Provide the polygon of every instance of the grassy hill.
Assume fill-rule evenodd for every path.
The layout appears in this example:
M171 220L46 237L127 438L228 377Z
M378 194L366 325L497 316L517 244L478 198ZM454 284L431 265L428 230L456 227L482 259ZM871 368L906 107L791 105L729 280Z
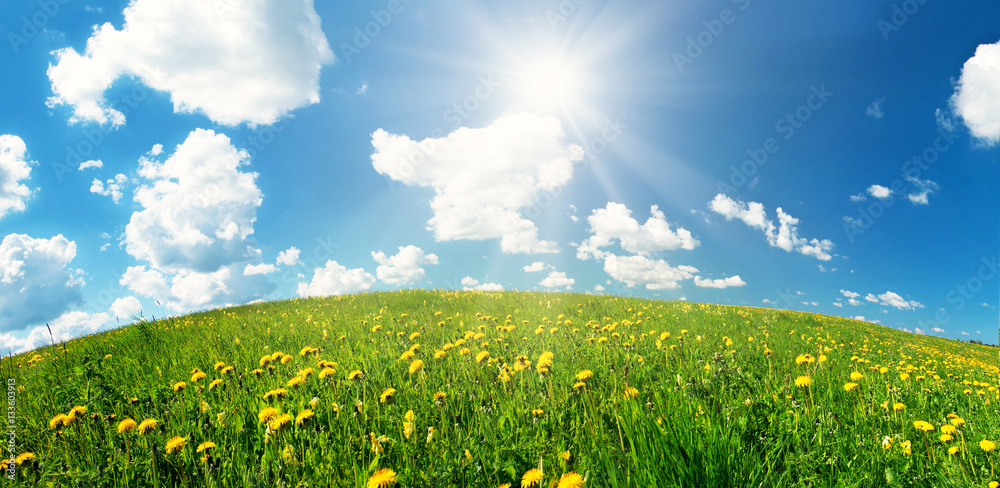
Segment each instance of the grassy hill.
M137 324L2 360L1 365L15 406L17 481L28 486L263 486L440 487L453 486L778 487L986 486L1000 477L992 442L1000 443L998 349L938 338L909 334L859 321L780 310L570 294L404 291L254 304Z

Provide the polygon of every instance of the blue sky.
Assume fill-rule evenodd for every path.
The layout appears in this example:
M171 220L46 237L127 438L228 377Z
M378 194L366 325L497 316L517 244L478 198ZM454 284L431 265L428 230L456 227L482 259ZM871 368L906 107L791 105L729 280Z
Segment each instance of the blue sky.
M574 291L783 308L854 317L909 331L996 343L998 321L1000 77L1000 6L994 2L853 1L828 4L742 0L679 2L574 0L485 2L399 0L351 2L269 1L88 2L3 0L0 94L0 339L14 352L49 343L47 322L59 339L102 330L142 314L160 316L251 301L417 287Z

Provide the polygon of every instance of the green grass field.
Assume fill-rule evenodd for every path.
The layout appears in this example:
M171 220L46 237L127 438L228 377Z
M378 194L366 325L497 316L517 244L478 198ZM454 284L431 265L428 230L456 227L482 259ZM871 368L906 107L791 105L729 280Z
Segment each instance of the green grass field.
M428 487L470 486L611 487L987 487L999 479L1000 408L998 349L908 333L843 318L767 309L570 294L404 291L254 304L132 325L5 359L0 366L13 385L17 448L16 481L25 486Z

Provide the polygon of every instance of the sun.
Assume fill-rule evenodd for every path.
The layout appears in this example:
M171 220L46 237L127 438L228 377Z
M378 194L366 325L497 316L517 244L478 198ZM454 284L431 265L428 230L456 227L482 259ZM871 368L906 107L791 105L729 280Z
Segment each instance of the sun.
M563 59L555 58L535 59L513 74L514 88L518 101L535 109L545 110L558 109L566 112L583 99L586 84L584 74L579 67Z

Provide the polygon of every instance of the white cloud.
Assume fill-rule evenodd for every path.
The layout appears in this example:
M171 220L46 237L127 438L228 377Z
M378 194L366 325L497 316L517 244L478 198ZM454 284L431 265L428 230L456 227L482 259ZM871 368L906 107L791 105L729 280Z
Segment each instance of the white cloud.
M864 298L870 302L877 303L883 306L896 308L902 310L912 310L918 308L924 308L924 305L918 302L911 300L907 301L902 297L900 295L890 291L886 291L885 293L877 295L869 294Z
M741 287L747 284L737 275L721 279L704 279L698 276L694 276L694 282L696 286L700 287L724 289L730 287Z
M746 203L732 199L722 194L718 194L708 205L711 210L724 216L726 220L739 219L749 226L763 231L768 242L773 247L777 247L789 252L795 251L808 256L812 256L822 261L828 261L832 259L831 251L834 247L834 243L827 239L821 240L800 238L797 234L797 227L799 220L784 212L780 206L776 209L780 227L775 227L774 223L766 218L766 213L762 204L757 202Z
M844 297L849 298L856 298L860 296L860 294L858 293L852 292L847 290L841 289L840 292Z
M891 189L887 187L875 184L867 188L867 193L873 197L881 199L885 199L890 197L892 193Z
M115 300L110 307L111 314L121 320L130 320L139 316L142 310L141 302L135 296L127 296Z
M47 70L54 95L48 100L49 106L68 105L74 110L70 122L88 121L118 125L125 123L125 116L105 100L104 93L121 77L133 77L148 87L169 93L176 113L200 112L222 125L270 124L294 108L319 102L319 77L321 66L333 62L334 56L322 31L312 0L231 2L133 0L123 12L124 23L120 31L108 23L95 28L82 55L69 46L55 52L56 63Z
M915 333L923 335L924 333L925 335L925 330L918 327L916 328L915 329Z
M950 101L952 109L958 114L974 136L990 146L1000 143L1000 42L993 44L983 44L978 46L973 57L965 62L954 93Z
M935 110L935 117L937 125L942 129L948 132L954 132L955 128L955 122L954 118L951 113L950 113L939 108Z
M333 260L328 260L325 266L315 270L311 283L299 282L297 289L297 294L302 297L337 295L356 293L371 288L375 282L375 277L360 268L350 270Z
M158 271L151 269L148 271L144 265L128 267L118 283L127 287L131 290L142 295L155 298L164 298L170 295L170 288L164 275Z
M12 212L25 211L26 203L33 191L22 182L30 178L31 170L30 166L37 163L26 160L27 154L26 145L20 137L8 134L0 134L0 219Z
M249 163L249 154L230 145L228 137L209 130L196 129L161 163L158 158L164 152L156 147L139 160L138 174L144 181L134 192L133 200L143 208L133 213L126 227L123 241L127 253L149 265L130 268L120 280L134 292L160 300L173 309L180 311L243 303L262 298L276 288L264 275L271 267L261 264L261 253L250 238L256 218L256 209L262 202L262 194L255 184L256 174L240 172L240 167Z
M247 239L252 234L257 208L262 202L262 194L255 183L256 173L241 173L240 167L249 163L249 154L230 145L228 136L197 128L163 163L144 157L140 160L139 175L147 181L135 190L134 200L144 208L133 213L125 231L126 251L136 259L147 261L156 269L171 271L191 270L201 272L213 272L226 265L246 260L258 254Z
M277 258L277 264L285 266L293 266L298 264L300 255L300 250L293 246L286 250L280 252Z
M127 177L123 174L117 174L113 179L109 179L106 183L102 183L99 179L94 179L90 188L90 192L106 196L111 196L113 201L115 204L119 203L123 195L123 191L124 187L127 182Z
M57 343L75 338L85 334L97 332L113 318L106 313L91 314L79 311L71 311L60 315L48 322L48 326L40 325L32 328L26 337L16 337L12 333L0 334L0 344L5 352L9 350L15 354L35 349L50 344L53 339ZM53 337L50 338L49 328Z
M504 287L500 284L496 283L483 283L473 286L464 288L464 291L484 291L489 292L504 291Z
M368 89L368 84L366 83L362 83L362 84L356 91L356 95L364 95L367 93Z
M436 193L430 204L434 216L427 222L437 241L501 239L501 249L506 253L558 253L557 243L538 239L538 227L522 215L521 210L534 204L540 193L555 191L568 183L573 173L573 162L583 158L583 149L576 145L562 143L563 133L559 119L524 113L503 115L487 127L479 129L461 128L444 137L415 141L406 136L391 134L381 129L373 132L372 141L375 150L371 157L373 166L378 172L404 184L431 187Z
M841 302L833 302L833 304L834 306L842 308L843 307L843 303Z
M921 180L918 178L908 175L905 176L906 181L912 184L914 188L907 196L911 203L918 205L928 205L928 195L939 188L936 182L929 180Z
M78 170L82 171L89 168L102 168L104 163L100 160L90 160L80 163Z
M243 276L264 275L279 271L277 266L265 263L260 264L247 264L244 268L243 272Z
M867 321L864 316L859 316L861 315L857 316L851 317L852 319L860 321Z
M76 254L76 244L60 235L47 239L18 234L8 234L0 243L0 331L9 331L22 329L28 326L52 320L67 311L70 306L82 300L81 287L83 283L78 271L68 267Z
M594 291L597 292L601 292L605 291L605 288L601 285L599 284L594 287Z
M863 304L864 303L854 298L852 298L848 300L848 303L853 306L859 306Z
M381 251L371 253L373 258L379 265L376 271L378 279L388 284L403 285L419 282L426 279L426 273L422 265L435 265L439 263L438 257L434 254L428 253L413 245L408 245L404 247L399 247L396 255L388 257Z
M528 272L539 272L543 271L548 266L543 262L539 261L523 267L523 271Z
M883 118L884 114L882 110L882 105L886 99L883 97L872 102L866 109L866 114L871 117L878 119Z
M684 265L673 267L663 260L653 260L643 256L619 256L612 254L605 255L604 270L614 279L624 283L629 287L644 285L646 289L653 290L675 289L680 288L679 281L693 278L698 269Z
M963 331L959 333L964 336L968 336L971 334L967 333L969 332Z
M766 212L762 203L752 202L748 204L734 200L722 194L718 194L709 204L709 208L714 212L724 216L726 220L739 219L749 226L764 231L769 235L773 230L773 223L766 218Z
M934 327L931 330L934 332L939 333L943 333L946 331L943 329L938 327Z
M654 204L650 210L650 216L643 225L631 216L631 212L625 205L609 201L604 209L595 209L587 219L590 226L591 236L578 246L577 257L581 259L595 258L599 259L606 253L600 249L612 245L616 239L623 250L637 254L646 254L652 252L679 249L692 250L700 244L687 229L679 228L675 231L671 230L663 212Z
M495 283L480 283L479 281L469 276L465 276L461 281L464 291L502 291L505 289L502 285Z
M853 202L863 202L867 200L867 195L866 197L864 193L860 193L860 194L850 196L850 201Z
M539 282L539 285L548 288L569 287L575 283L575 279L567 277L565 272L551 271L548 276Z

